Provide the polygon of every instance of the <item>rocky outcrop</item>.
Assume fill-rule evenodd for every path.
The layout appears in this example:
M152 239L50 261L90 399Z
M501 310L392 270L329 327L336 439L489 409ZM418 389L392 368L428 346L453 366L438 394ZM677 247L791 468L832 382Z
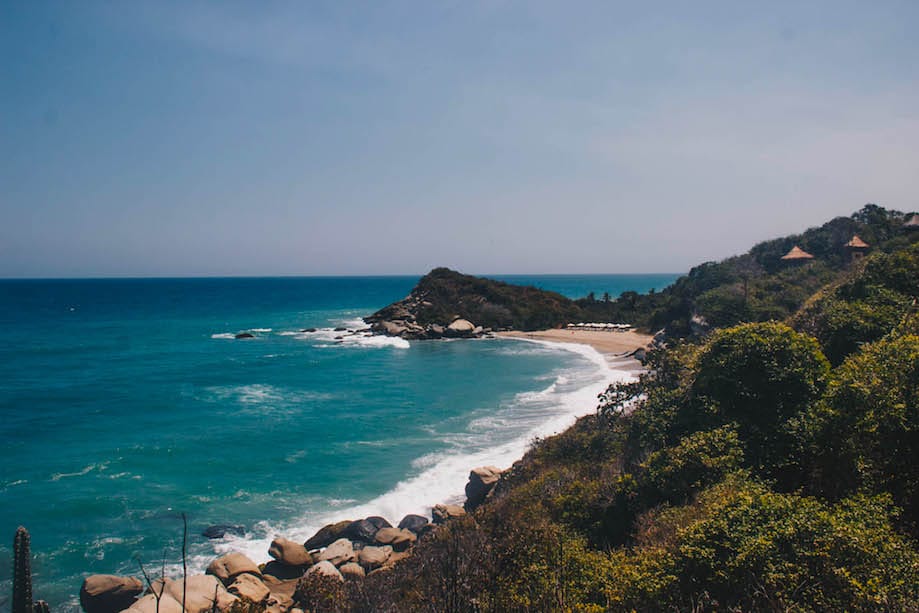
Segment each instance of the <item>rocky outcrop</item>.
M338 569L343 578L347 580L361 579L366 575L364 568L355 562L350 562L343 565Z
M493 489L500 478L502 471L498 468L494 466L484 466L473 469L470 473L469 479L465 487L466 500L464 507L466 511L470 511L482 504Z
M85 579L81 588L79 597L82 608L87 613L116 613L130 607L138 596L144 591L144 586L138 578L109 575L91 575Z
M317 573L326 576L336 578L339 580L343 581L343 576L336 566L329 561L323 560L311 567L306 574L309 575Z
M530 287L517 286L493 280L466 275L444 268L438 268L425 275L406 298L390 305L365 318L373 333L415 340L446 338L470 338L489 335L493 330L510 329L530 330L556 327L572 321L579 321L583 315L579 306L573 301L559 294Z
M380 529L375 536L375 543L382 545L389 545L396 551L404 551L413 545L417 539L417 536L409 530L389 527Z
M387 545L385 546L369 546L365 547L359 552L358 561L366 570L371 571L383 565L393 553L393 548Z
M219 524L210 526L203 530L201 535L209 539L218 539L230 534L241 536L245 534L245 530L244 526L225 524Z

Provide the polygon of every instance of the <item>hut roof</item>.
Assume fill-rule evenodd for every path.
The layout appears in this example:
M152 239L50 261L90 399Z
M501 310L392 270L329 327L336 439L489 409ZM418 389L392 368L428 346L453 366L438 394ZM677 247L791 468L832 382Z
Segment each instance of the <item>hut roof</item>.
M854 235L850 241L845 246L851 249L866 249L870 246L862 240L858 235Z
M782 256L781 260L809 260L814 258L814 256L806 252L796 245L784 256Z
M919 214L913 214L903 225L904 228L909 229L919 229Z

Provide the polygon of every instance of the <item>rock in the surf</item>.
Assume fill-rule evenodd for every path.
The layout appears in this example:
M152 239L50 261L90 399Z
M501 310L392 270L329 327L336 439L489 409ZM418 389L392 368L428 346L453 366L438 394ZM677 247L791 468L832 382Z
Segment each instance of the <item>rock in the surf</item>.
M371 516L366 518L366 522L367 521L373 524L377 529L384 528L392 527L389 521L382 517L378 516Z
M130 607L138 596L144 591L144 586L138 578L109 575L91 575L84 580L79 595L81 606L86 613L116 613Z
M255 337L252 333L244 332L243 333L239 333L234 335L235 340L236 339L251 339Z
M304 543L305 548L312 551L329 545L341 537L344 531L353 522L350 520L344 520L333 524L329 524L323 527L314 535Z
M365 519L360 519L352 522L341 535L352 540L365 542L369 543L373 542L374 537L379 529L375 524Z

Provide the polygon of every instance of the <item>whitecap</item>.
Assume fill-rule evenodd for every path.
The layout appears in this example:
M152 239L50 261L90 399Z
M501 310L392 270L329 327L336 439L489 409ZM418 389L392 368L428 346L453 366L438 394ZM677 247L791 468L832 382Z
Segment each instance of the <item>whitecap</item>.
M226 333L216 333L211 335L211 339L228 339L232 340L235 339L235 333L224 332Z

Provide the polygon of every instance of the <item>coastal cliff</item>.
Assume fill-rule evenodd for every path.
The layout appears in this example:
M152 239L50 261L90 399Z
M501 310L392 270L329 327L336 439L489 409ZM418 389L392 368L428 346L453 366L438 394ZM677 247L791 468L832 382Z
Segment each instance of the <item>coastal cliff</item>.
M525 331L554 328L573 321L580 321L583 316L582 309L573 301L560 294L526 286L518 286L498 281L464 274L445 268L435 268L422 278L407 297L380 310L364 319L375 333L411 339L433 339L447 337L475 337L495 331L512 329Z

